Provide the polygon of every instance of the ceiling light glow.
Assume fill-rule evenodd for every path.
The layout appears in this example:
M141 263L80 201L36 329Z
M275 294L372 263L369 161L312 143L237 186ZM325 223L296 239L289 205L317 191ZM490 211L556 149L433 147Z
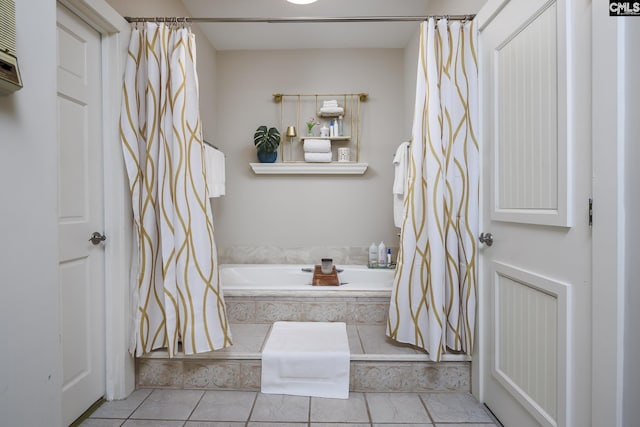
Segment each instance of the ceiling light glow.
M296 4L309 4L313 3L318 0L287 0L288 2Z

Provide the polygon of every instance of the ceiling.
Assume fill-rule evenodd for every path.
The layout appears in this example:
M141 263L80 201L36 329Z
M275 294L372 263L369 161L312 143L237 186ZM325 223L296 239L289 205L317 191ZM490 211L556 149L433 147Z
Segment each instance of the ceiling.
M193 24L200 27L216 50L271 49L361 48L404 48L417 30L420 22L386 22L382 23L204 23ZM285 0L181 0L191 17L210 18L271 18L296 17L410 16L424 16L434 14L475 14L486 0L319 0L315 3L307 5L297 5L289 3Z

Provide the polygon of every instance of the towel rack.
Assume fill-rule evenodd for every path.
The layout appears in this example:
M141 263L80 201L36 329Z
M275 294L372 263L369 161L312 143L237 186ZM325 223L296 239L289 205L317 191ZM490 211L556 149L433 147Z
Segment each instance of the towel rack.
M203 142L207 145L217 150L220 150L221 151L217 146L203 139Z
M342 101L342 105L344 109L344 114L345 128L348 127L350 134L336 137L328 137L327 139L337 142L345 143L353 140L355 143L355 163L359 163L360 143L361 107L361 103L368 100L369 93L274 93L273 96L274 103L280 104L280 128L283 129L286 127L284 123L286 115L284 109L284 105L287 99L291 99L295 104L295 117L287 117L288 124L295 122L297 129L301 129L301 104L308 102L313 104L313 112L309 109L304 108L305 114L314 117L334 117L332 116L325 116L320 113L318 107L318 102L324 99L331 98L337 98ZM284 144L280 144L281 156L283 163L297 163L301 160L294 160L292 151L290 146L290 157L286 159L284 153Z

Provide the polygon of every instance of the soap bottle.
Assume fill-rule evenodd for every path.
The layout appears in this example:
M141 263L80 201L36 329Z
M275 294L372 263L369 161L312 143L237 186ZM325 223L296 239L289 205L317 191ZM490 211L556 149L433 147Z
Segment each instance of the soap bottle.
M343 123L343 116L339 116L338 121L338 135L336 136L344 136Z
M369 248L369 268L373 268L377 267L378 261L378 248L375 243L374 244L373 242Z
M378 265L379 267L383 267L387 266L386 247L383 241L382 240L378 246Z
M386 263L387 267L391 266L392 265L391 254L391 250L389 247L387 250L386 258Z

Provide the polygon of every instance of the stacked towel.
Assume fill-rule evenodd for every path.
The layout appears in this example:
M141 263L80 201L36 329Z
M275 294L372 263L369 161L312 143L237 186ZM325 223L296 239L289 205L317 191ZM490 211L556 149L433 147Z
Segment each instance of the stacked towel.
M329 101L324 101L322 106L320 109L320 113L323 114L328 114L343 115L344 113L344 108L339 106L337 100L327 100Z
M304 155L305 162L324 163L328 163L332 161L332 154L331 152L327 153L323 153L305 152Z
M324 163L331 162L332 160L331 141L328 139L305 139L303 144L304 154L304 160L307 162L317 162Z
M303 144L303 148L305 153L326 153L331 152L331 141L328 139L319 139L315 140L309 139L305 139Z
M393 188L393 201L394 223L395 226L401 228L403 219L404 199L407 191L408 169L408 150L410 146L409 142L403 142L397 149L394 157L393 162L395 168Z
M205 144L204 151L205 175L210 198L219 197L225 195L225 157L222 152L210 146Z

